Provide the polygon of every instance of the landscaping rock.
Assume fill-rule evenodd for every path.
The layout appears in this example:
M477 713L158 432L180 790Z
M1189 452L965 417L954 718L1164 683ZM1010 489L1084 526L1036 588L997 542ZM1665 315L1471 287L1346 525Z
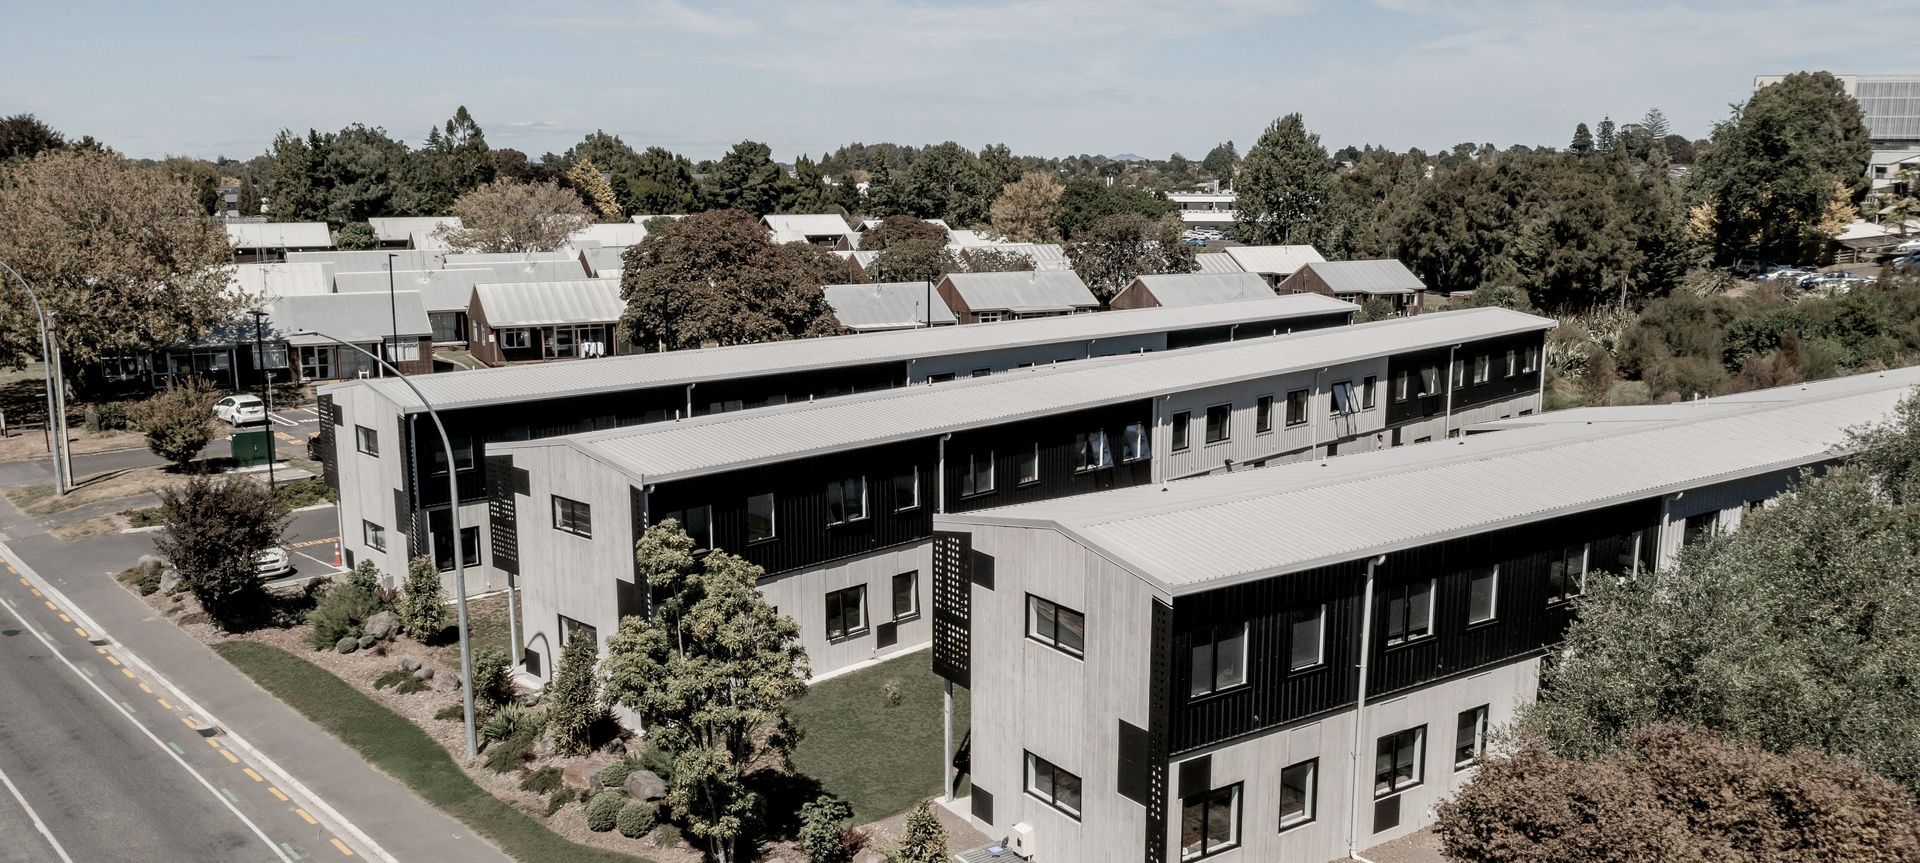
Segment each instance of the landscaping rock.
M562 786L592 792L603 790L597 774L612 760L596 756L577 760L564 766L561 771Z
M410 656L401 658L399 662L399 666L402 671L413 672L421 668L421 662L416 658Z
M656 801L664 799L667 791L667 786L663 779L651 771L643 769L637 769L629 773L622 787L628 795L637 800Z
M363 626L363 633L378 640L385 640L391 638L399 632L399 622L397 617L392 611L380 611L368 617Z
M343 654L352 654L358 647L358 639L353 636L343 636L335 645L336 652Z
M435 691L452 692L460 689L460 677L450 673L434 675L429 682Z
M415 661L415 667L413 671L414 676L419 679L425 681L429 681L433 679L435 675L435 671L432 667L424 666Z
M181 577L177 570L168 567L162 570L158 592L170 595L180 587Z
M164 560L153 554L143 554L136 560L136 568L143 573L162 571L167 568Z
M358 640L358 647L363 650L369 649L378 644L378 639L371 635L363 635Z

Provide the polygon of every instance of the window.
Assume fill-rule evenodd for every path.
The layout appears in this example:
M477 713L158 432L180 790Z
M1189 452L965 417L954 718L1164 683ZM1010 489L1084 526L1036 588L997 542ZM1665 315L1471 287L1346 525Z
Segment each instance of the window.
M1040 477L1039 470L1039 446L1036 441L1028 451L1023 451L1018 458L1018 483L1022 485L1038 482Z
M930 383L935 383L948 382L955 379L955 373L943 373L930 375L926 380Z
M597 644L597 632L596 628L560 614L559 618L559 627L562 646L567 644L577 637L584 637Z
M764 493L747 497L747 539L748 543L770 540L776 536L776 526L775 497L773 493Z
M1682 541L1682 546L1690 546L1702 541L1713 535L1716 531L1719 515L1718 511L1711 511L1686 517L1683 524Z
M991 449L983 452L977 451L969 453L966 466L966 471L962 478L961 493L963 497L988 493L994 491L995 475L994 453Z
M1483 705L1460 713L1458 717L1454 763L1456 771L1474 765L1484 753L1488 718L1488 705Z
M378 435L376 431L367 427L356 425L356 444L359 452L377 457L379 456Z
M918 574L917 570L898 574L892 577L892 616L895 622L911 618L917 615L919 610L917 588Z
M991 375L991 368L979 368L972 370L971 375L973 377L985 377Z
M1273 397L1269 395L1259 396L1256 403L1256 434L1262 434L1273 430Z
M1004 319L1006 313L1003 311L983 311L973 313L974 322L981 323L998 322Z
M1363 379L1361 397L1361 410L1373 409L1376 405L1377 377L1368 376Z
M705 505L661 513L657 517L656 524L672 518L693 540L697 551L713 548L711 507Z
M1537 346L1528 346L1524 352L1524 361L1521 372L1533 372L1538 369L1539 349Z
M1181 412L1173 415L1171 419L1171 432L1172 438L1171 447L1172 451L1183 451L1190 448L1190 412Z
M1474 360L1472 383L1479 384L1489 382L1491 375L1491 356L1487 354L1479 354Z
M1586 568L1587 544L1581 543L1549 551L1547 599L1549 603L1563 602L1582 593Z
M419 361L419 343L417 339L402 339L386 338L382 340L385 346L385 357L390 362Z
M910 469L906 472L895 476L893 480L894 509L896 512L916 509L920 505L919 496L919 474L917 469Z
M301 377L305 380L327 379L333 377L335 355L333 346L299 346L298 353Z
M826 492L829 525L836 525L864 519L867 515L866 485L864 476L856 476L829 483Z
M1321 665L1323 661L1323 637L1326 607L1322 604L1312 611L1311 615L1294 620L1290 628L1290 652L1289 669L1295 672Z
M1342 381L1334 384L1330 390L1330 407L1332 412L1337 415L1349 415L1355 413L1360 409L1352 383L1348 381Z
M1201 696L1240 686L1246 682L1247 623L1216 626L1196 632L1192 638L1190 696Z
M480 539L478 526L463 526L460 532L461 538L461 555L463 563L470 568L480 565ZM453 552L449 535L441 530L436 530L433 534L434 557L437 570L441 572L451 572L454 568Z
M1121 462L1128 462L1136 461L1147 458L1150 454L1149 443L1145 424L1136 422L1128 425L1123 433L1121 453Z
M1516 350L1512 349L1508 349L1505 353L1504 364L1504 377L1512 378L1518 373L1518 354Z
M1059 768L1051 763L1028 752L1025 756L1025 787L1028 794L1049 804L1054 808L1078 821L1080 815L1082 781L1080 777Z
M1432 604L1436 584L1432 579L1388 589L1386 593L1387 601L1385 613L1384 629L1389 646L1415 640L1432 634Z
M1419 785L1423 779L1424 736L1425 725L1379 738L1377 745L1375 795L1380 796L1394 793Z
M1076 435L1075 445L1077 458L1076 471L1087 471L1111 467L1113 463L1112 454L1105 430L1100 430Z
M1498 565L1490 565L1473 569L1468 571L1469 601L1467 620L1468 625L1481 623L1494 619L1497 607Z
M367 521L363 521L363 538L366 545L375 550L380 551L386 551L386 532L383 526Z
M1028 594L1027 637L1076 657L1083 656L1085 627L1084 614L1039 597Z
M1210 445L1227 441L1230 437L1232 405L1228 404L1208 406L1205 417L1205 443Z
M1466 360L1462 358L1454 358L1450 364L1450 388L1458 388L1464 386L1466 382Z
M462 437L450 436L450 441L453 447L457 469L463 471L473 470L474 466L474 443L470 436ZM439 446L433 445L433 467L431 476L444 476L447 471L447 461L445 453Z
M1317 780L1317 758L1284 768L1281 774L1280 816L1279 825L1282 830L1314 820L1316 812Z
M1288 428L1304 424L1307 419L1307 406L1308 390L1295 390L1289 392L1286 397L1286 410L1285 421Z
M1210 791L1183 800L1181 832L1181 860L1194 860L1231 849L1239 846L1239 827L1242 784L1238 783L1227 787Z
M554 495L552 500L554 528L584 537L591 537L591 508L589 504Z
M1410 394L1410 374L1403 369L1394 376L1394 390L1393 401L1397 403L1407 400Z
M525 349L531 347L531 332L526 329L506 329L498 331L501 348L510 349Z
M825 600L827 635L830 640L854 636L864 633L867 627L865 612L866 585L857 585L853 587L827 593Z

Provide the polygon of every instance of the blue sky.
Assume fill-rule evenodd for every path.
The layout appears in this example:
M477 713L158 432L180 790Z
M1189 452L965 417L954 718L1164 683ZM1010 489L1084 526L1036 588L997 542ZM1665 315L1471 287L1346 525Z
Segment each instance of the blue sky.
M1677 132L1700 137L1749 92L1754 74L1820 68L1841 72L1919 72L1920 2L1700 2L1696 3L1371 0L1099 0L848 0L826 5L782 0L551 0L511 3L410 0L285 4L0 2L9 37L0 57L0 114L31 112L70 135L93 134L130 155L255 156L281 127L333 129L363 121L413 143L465 103L496 147L557 152L601 127L637 146L660 144L698 158L716 156L743 137L766 141L782 160L855 141L1006 143L1022 154L1181 152L1196 159L1218 141L1232 139L1244 150L1275 116L1299 110L1330 147L1363 143L1435 149L1463 141L1565 145L1576 121L1631 121L1658 105Z

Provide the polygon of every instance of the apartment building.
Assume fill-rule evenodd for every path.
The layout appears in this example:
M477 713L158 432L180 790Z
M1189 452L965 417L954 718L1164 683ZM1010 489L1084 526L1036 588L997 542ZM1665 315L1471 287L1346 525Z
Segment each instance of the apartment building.
M1647 577L1673 560L1681 545L1739 525L1742 515L1838 457L1849 428L1884 418L1920 379L1920 370L1906 369L1676 405L1586 409L1497 421L1462 439L992 509L955 510L934 516L930 606L934 670L970 693L969 796L953 804L989 836L1010 836L1032 861L1331 861L1430 825L1434 806L1471 779L1489 734L1536 697L1543 655L1561 638L1588 577Z
M645 592L636 586L632 547L645 526L670 517L685 525L701 548L724 548L764 568L763 592L797 622L816 674L846 669L915 648L931 638L929 573L934 515L1068 496L1388 445L1389 440L1438 438L1468 422L1521 416L1539 409L1541 377L1537 362L1499 381L1456 388L1450 403L1425 398L1405 383L1455 350L1461 356L1537 355L1551 320L1504 309L1480 309L1169 351L1020 369L954 382L493 446L489 451L489 521L493 545L490 566L511 568L523 586L529 670L540 676L566 637L609 635L622 616L644 612Z
M921 329L604 358L589 362L524 365L419 377L413 381L446 422L458 474L470 583L474 589L504 587L504 570L476 565L495 551L486 518L487 454L499 444L1008 371L1017 367L1120 354L1148 352L1345 325L1356 307L1328 298L1306 295L1190 308L1114 312L974 326ZM430 549L447 573L452 570L447 457L419 399L400 381L374 380L321 389L321 449L326 480L338 493L345 561L373 560L389 575L404 572L406 559Z

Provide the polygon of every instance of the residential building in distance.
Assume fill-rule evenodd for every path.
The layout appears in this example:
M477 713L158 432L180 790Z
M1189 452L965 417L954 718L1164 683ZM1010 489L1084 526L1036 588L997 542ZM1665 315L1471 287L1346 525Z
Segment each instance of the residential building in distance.
M954 806L989 836L1016 836L1036 861L1232 859L1313 863L1348 858L1432 823L1432 807L1468 782L1486 748L1487 734L1536 698L1543 655L1560 640L1589 579L1639 576L1667 565L1682 546L1739 526L1742 515L1841 455L1849 428L1886 418L1920 378L1920 370L1904 369L1671 405L1582 409L1511 419L1463 439L989 509L956 509L934 516L930 603L933 670L970 693L969 795ZM1401 326L1457 313L1401 319Z
M1092 312L1100 309L1100 302L1072 270L1037 271L950 273L937 284L936 292L962 324L981 323Z
M235 263L276 262L289 260L289 253L331 249L333 244L327 224L323 222L302 222L288 223L229 221L223 223L233 250Z
M473 289L468 317L472 334L467 346L474 359L491 366L512 362L601 357L633 352L616 337L617 324L625 309L617 279L590 279L586 280L515 283L480 283Z
M367 220L375 233L379 249L404 249L434 252L445 252L449 246L438 234L442 227L456 229L463 227L462 219L454 216L426 216L422 217L374 217Z
M401 291L388 295L361 293L290 296L274 300L269 307L269 325L284 338L294 382L312 382L381 376L381 370L370 358L339 343L353 344L385 358L405 375L425 375L432 371L431 343L433 329L418 291ZM246 340L242 331L241 349L246 351Z
M1183 223L1190 226L1224 227L1232 224L1237 218L1235 207L1237 193L1229 190L1222 192L1196 192L1168 193L1166 198L1179 206L1178 213Z
M1251 273L1236 272L1221 274L1204 273L1145 275L1137 278L1110 301L1109 308L1116 309L1194 305L1273 296L1275 292L1262 277Z
M1241 273L1246 272L1234 260L1232 256L1224 252L1199 252L1195 254L1196 273L1214 274Z
M521 575L531 673L544 677L563 636L610 634L622 615L643 612L645 592L634 582L633 546L645 526L670 517L685 525L700 547L725 549L765 569L760 590L796 621L816 675L912 650L930 638L928 571L934 513L980 509L1388 446L1391 440L1439 439L1467 424L1534 413L1540 407L1540 347L1551 320L1506 309L1478 309L1236 341L1161 353L1084 360L980 375L966 380L489 446L489 519L495 549L488 562ZM1494 379L1458 388L1444 401L1397 388L1443 362L1451 350L1465 357L1527 356Z
M1422 305L1427 287L1399 259L1385 259L1308 262L1276 287L1277 293L1316 293L1360 304L1378 298L1391 304L1397 312L1417 311Z
M822 287L825 300L842 326L857 332L872 332L957 324L957 320L952 310L947 307L930 282L883 283L829 285Z
M833 249L851 250L857 247L859 233L851 228L843 217L837 214L782 214L763 216L763 223L773 235L774 241L778 243L806 243Z
M580 249L579 258L589 278L619 278L624 266L624 255L627 247L594 247Z
M1278 289L1281 282L1309 263L1322 263L1326 259L1311 245L1271 245L1267 246L1230 246L1223 250L1243 272L1254 273L1266 279L1271 287Z
M468 341L468 312L475 286L483 281L499 280L492 269L481 267L465 267L452 269L435 269L336 273L333 277L333 288L336 293L384 294L390 290L419 291L432 325L434 344L459 344Z

